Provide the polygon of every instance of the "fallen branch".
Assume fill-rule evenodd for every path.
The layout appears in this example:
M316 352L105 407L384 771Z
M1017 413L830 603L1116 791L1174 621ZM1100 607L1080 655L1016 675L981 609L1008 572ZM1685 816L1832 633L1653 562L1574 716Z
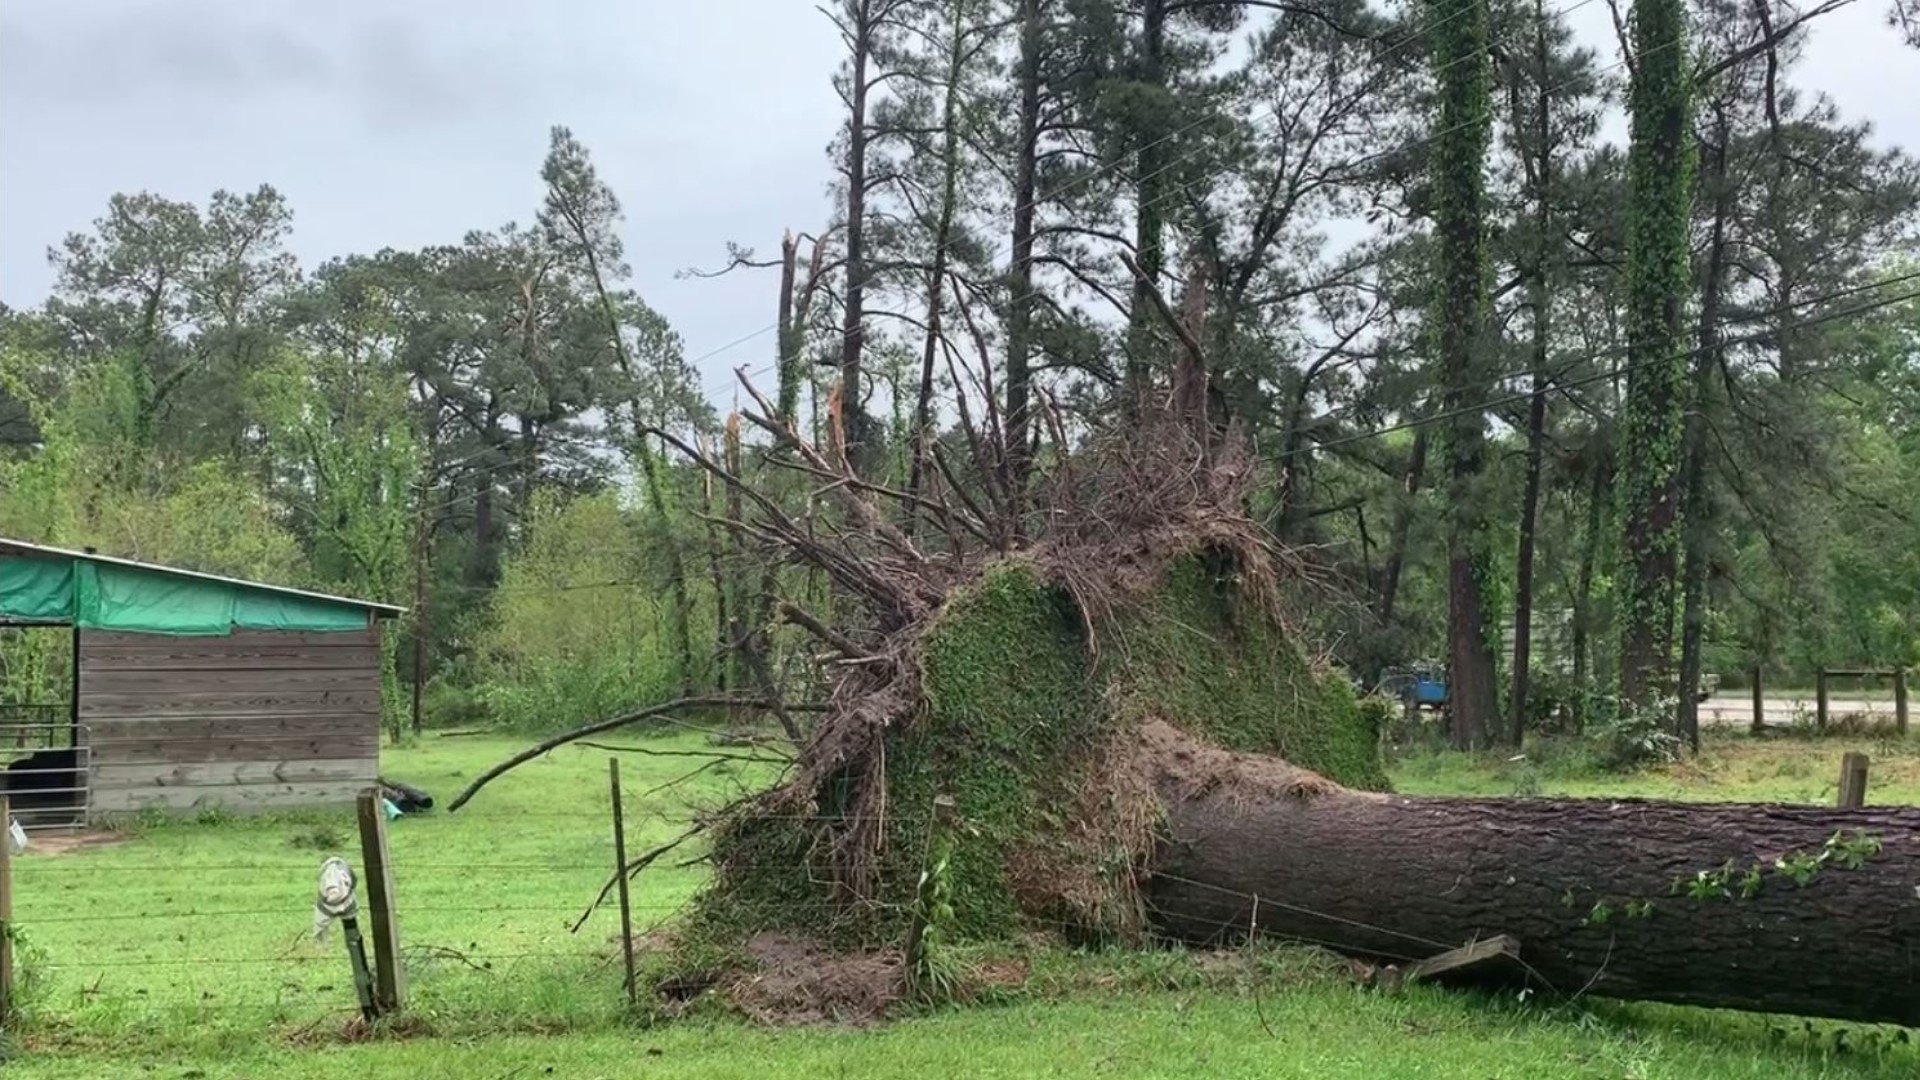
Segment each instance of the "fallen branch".
M448 813L456 812L481 788L503 774L560 746L606 731L648 719L667 717L670 713L693 708L747 708L770 709L770 703L757 699L745 699L735 696L682 697L656 706L585 725L546 739L487 770L466 787L448 806Z
M622 874L629 878L696 836L729 819L737 810L761 798L761 793L755 792L742 796L696 821L681 835L633 859L608 879L594 900L569 929L575 934L605 900L618 883Z
M676 838L649 851L629 862L608 879L596 897L570 928L570 933L577 933L617 885L623 874L629 878L707 829L710 823L704 821L695 824Z
M870 653L825 624L815 616L788 600L780 600L778 609L785 620L791 624L801 627L835 649L844 658L851 660L866 659Z
M583 740L579 745L612 752L635 753L658 757L690 757L740 761L769 764L784 764L792 759L786 756L772 758L719 751L684 750L665 750L639 746L607 744Z

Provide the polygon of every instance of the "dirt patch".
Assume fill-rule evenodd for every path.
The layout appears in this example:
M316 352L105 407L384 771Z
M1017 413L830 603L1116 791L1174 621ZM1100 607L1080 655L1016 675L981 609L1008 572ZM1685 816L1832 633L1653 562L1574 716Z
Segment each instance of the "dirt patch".
M750 939L746 947L757 968L736 978L727 988L727 996L745 1015L759 1022L779 1026L826 1024L862 1026L878 1021L905 993L905 970L898 952L836 953L807 938L764 932Z
M1234 804L1255 805L1281 799L1304 799L1345 791L1341 784L1272 756L1231 752L1208 744L1161 719L1150 719L1139 727L1136 763L1162 797L1174 802L1183 802L1218 793Z
M30 833L27 856L48 856L55 857L74 854L88 849L113 846L129 841L133 838L127 833L109 831L94 831L70 833Z

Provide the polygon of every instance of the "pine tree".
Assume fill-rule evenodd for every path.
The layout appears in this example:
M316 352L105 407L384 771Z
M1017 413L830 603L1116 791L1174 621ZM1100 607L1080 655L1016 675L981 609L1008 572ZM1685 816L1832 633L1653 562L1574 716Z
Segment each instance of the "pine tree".
M1487 344L1486 231L1486 163L1491 127L1488 16L1485 0L1434 0L1431 11L1437 106L1430 167L1434 223L1434 296L1430 337L1444 423L1440 439L1447 483L1448 679L1453 744L1464 749L1482 745L1497 707L1494 653L1485 631L1493 557L1481 480L1484 469L1484 418L1479 409L1488 395L1484 350Z

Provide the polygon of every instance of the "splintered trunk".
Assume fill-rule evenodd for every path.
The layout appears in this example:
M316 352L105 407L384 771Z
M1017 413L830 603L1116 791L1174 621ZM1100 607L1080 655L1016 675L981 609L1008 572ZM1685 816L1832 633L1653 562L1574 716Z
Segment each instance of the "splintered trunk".
M1583 994L1870 1021L1920 1024L1920 917L1916 917L1914 882L1920 879L1920 808L1857 810L1585 800L1420 799L1350 792L1290 797L1283 792L1254 795L1229 780L1194 796L1165 784L1167 833L1145 881L1146 900L1161 933L1201 944L1261 933L1319 943L1351 955L1395 963L1422 959L1500 934L1518 938L1522 966L1498 974L1560 996ZM1800 885L1776 861L1811 875Z

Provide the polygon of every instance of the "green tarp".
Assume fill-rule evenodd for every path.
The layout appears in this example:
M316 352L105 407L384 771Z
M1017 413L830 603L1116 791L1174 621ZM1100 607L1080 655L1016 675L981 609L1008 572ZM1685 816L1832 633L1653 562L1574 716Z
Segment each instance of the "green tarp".
M0 555L0 617L16 622L65 624L71 620L73 611L73 561L65 559L45 559Z
M0 555L0 616L15 623L72 623L83 628L182 636L225 636L237 628L321 632L355 630L366 626L367 609L357 605L155 570L55 556Z
M367 610L359 606L305 597L242 588L236 590L234 625L252 629L325 632L364 629L367 625Z

